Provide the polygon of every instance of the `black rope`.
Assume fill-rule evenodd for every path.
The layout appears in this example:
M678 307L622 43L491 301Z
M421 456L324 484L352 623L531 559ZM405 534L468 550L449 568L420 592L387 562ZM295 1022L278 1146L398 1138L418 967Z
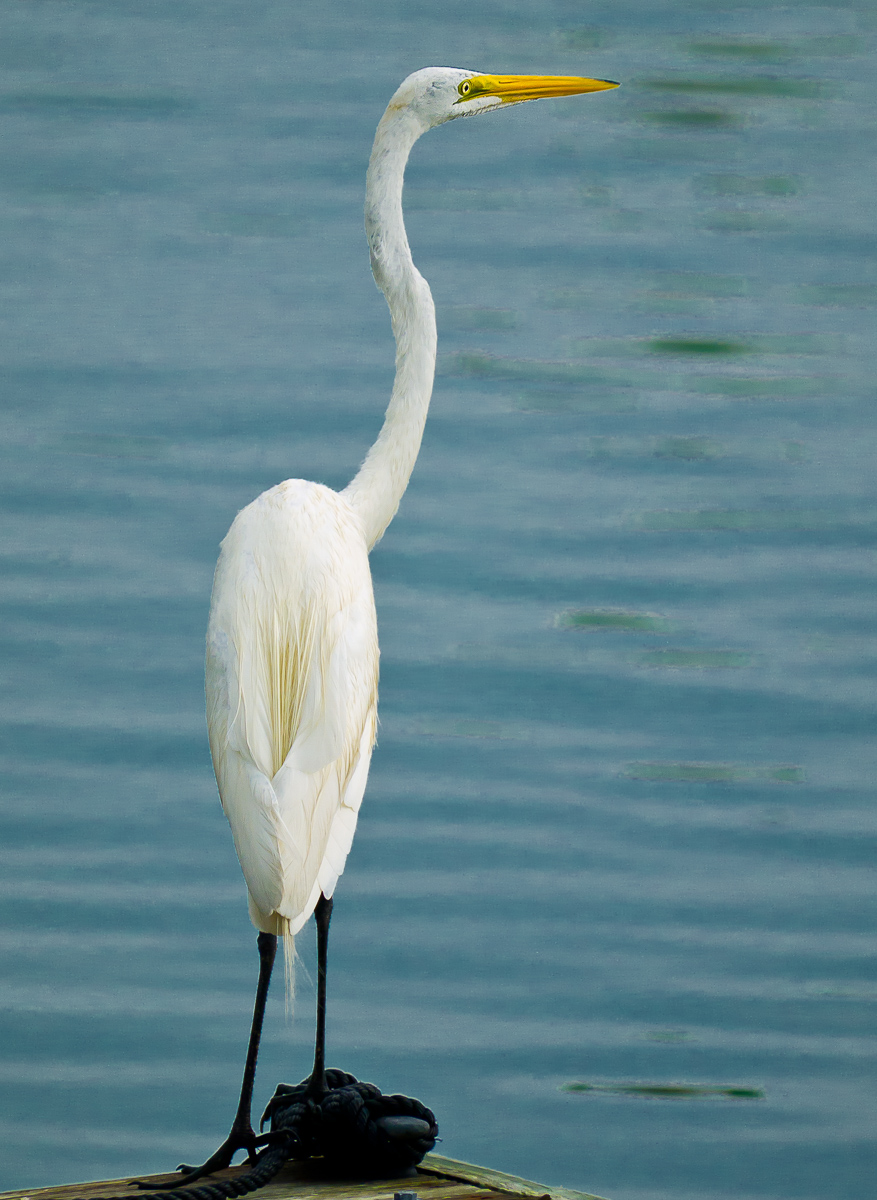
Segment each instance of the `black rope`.
M280 1170L290 1157L285 1139L284 1142L269 1146L258 1155L256 1162L249 1170L231 1179L219 1180L166 1191L153 1191L147 1194L153 1200L233 1200L265 1186ZM110 1200L125 1200L127 1198L117 1197Z
M293 1087L281 1084L263 1114L262 1123L270 1119L271 1132L295 1132L296 1144L289 1155L295 1159L320 1158L328 1172L337 1175L366 1178L397 1177L411 1171L433 1147L439 1133L434 1113L418 1100L402 1095L383 1095L375 1085L357 1081L354 1076L339 1070L328 1070L326 1076L328 1090L320 1102L307 1097L308 1080Z
M247 1170L232 1178L147 1193L149 1200L235 1200L265 1186L289 1160L319 1159L325 1175L364 1179L395 1178L409 1173L435 1145L439 1131L434 1113L416 1099L402 1095L383 1095L375 1085L358 1081L351 1074L338 1070L327 1070L327 1091L320 1101L307 1096L309 1079L295 1086L280 1084L262 1116L262 1127L270 1119L270 1141ZM109 1198L104 1200L130 1200L137 1192Z

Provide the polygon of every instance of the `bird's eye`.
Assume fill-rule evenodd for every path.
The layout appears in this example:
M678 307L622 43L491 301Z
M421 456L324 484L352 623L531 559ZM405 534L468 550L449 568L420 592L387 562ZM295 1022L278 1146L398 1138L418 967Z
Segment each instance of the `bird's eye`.
M458 93L462 96L466 95L471 91L471 86L470 81L466 80L461 83L458 88Z

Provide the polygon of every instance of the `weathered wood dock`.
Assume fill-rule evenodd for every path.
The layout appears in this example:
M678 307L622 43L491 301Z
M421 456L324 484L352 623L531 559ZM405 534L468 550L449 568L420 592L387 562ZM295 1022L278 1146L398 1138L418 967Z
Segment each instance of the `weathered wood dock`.
M370 1182L342 1182L318 1179L304 1164L290 1163L266 1186L250 1194L257 1200L393 1200L397 1192L416 1192L420 1200L506 1200L515 1196L531 1200L604 1200L599 1197L565 1188L539 1184L496 1171L430 1153L423 1161L415 1174L401 1179ZM129 1178L23 1190L0 1193L0 1200L104 1200L129 1193L133 1200L142 1200L144 1193L133 1188ZM151 1182L166 1182L173 1187L174 1175L143 1176ZM212 1178L234 1177L243 1167L234 1167L218 1173Z

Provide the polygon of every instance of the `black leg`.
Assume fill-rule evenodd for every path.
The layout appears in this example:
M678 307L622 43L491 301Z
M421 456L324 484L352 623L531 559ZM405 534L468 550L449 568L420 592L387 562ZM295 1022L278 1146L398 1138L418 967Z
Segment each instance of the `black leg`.
M257 939L260 966L249 1042L238 1108L234 1119L229 1141L236 1135L244 1141L239 1148L248 1149L250 1161L254 1159L254 1149L245 1142L255 1142L255 1135L251 1123L251 1104L265 1008L277 946L277 936L260 932Z
M268 1139L256 1136L251 1123L251 1103L265 1007L277 946L277 936L259 932L258 943L260 967L247 1055L238 1107L228 1137L212 1156L198 1168L181 1164L177 1169L186 1174L180 1179L174 1181L173 1187L180 1187L211 1173L229 1166L235 1153L242 1149L247 1151L247 1162L254 1163L257 1147ZM145 1186L167 1188L167 1184Z
M306 1093L310 1099L320 1102L328 1090L325 1072L325 1032L327 957L329 928L334 901L321 895L315 909L315 919L317 930L318 968L317 1011L317 1021L314 1065Z

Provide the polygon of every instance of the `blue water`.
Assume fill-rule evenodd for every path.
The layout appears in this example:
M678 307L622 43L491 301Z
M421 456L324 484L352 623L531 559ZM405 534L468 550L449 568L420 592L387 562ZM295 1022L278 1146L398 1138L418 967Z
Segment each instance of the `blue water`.
M405 190L411 243L439 307L440 369L422 454L400 513L373 557L382 644L381 733L356 843L336 899L330 981L330 1061L436 1108L446 1154L622 1200L850 1200L873 1191L875 943L875 398L871 357L875 306L873 8L846 0L821 7L697 2L407 4L0 1L0 240L2 779L0 963L1 1186L9 1189L167 1169L207 1154L225 1134L236 1098L256 965L241 879L211 773L203 716L203 635L216 548L238 507L291 474L344 486L377 432L392 377L393 348L385 306L370 277L360 210L373 127L399 79L426 63L621 79L619 91L536 105L434 131L415 148ZM270 1003L256 1101L307 1073L312 1032L311 931L305 933L296 1020L287 1024L279 979Z

